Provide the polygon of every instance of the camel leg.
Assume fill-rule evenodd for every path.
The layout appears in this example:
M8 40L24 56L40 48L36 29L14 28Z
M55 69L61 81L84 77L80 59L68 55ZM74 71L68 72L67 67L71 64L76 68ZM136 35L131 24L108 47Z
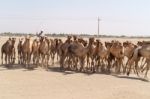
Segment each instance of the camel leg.
M53 52L51 56L52 60L52 65L54 65L54 54Z
M93 74L94 73L96 69L95 68L93 58L92 60L91 64L92 70Z
M3 63L3 51L1 57L2 65Z
M121 71L122 59L120 57L118 60L117 73L120 73Z
M36 66L37 65L38 66L40 62L40 54L37 54Z
M105 72L104 65L104 59L102 59L101 62L101 71L104 72Z
M109 56L108 60L107 71L110 72L111 66L111 60Z
M60 56L60 69L64 69L63 68L64 56Z
M20 53L18 53L18 64L20 64L20 58L21 60L20 56Z
M13 52L13 65L15 63L16 55L15 49Z
M146 62L147 60L147 64L146 68L147 66L144 78L147 78L147 74L149 70L150 64L150 59L148 60L147 58Z
M75 70L76 72L77 68L77 58L76 57L72 57L73 65L73 70Z
M90 68L89 64L90 66L89 57L89 56L87 56L87 70L91 69Z
M98 58L94 61L96 61L96 66L95 64L96 68L96 71L99 72L100 60L100 58Z
M44 67L44 61L45 55L42 55L42 63L41 61L42 65L41 63L43 69Z
M45 55L45 68L48 72L48 65L49 55L47 55L49 54Z
M126 72L127 66L129 65L127 65L129 61L129 59L128 59L125 65L123 70L123 74L127 73Z
M131 70L131 66L132 66L134 62L132 58L128 63L129 69L127 72L128 77L129 75Z
M57 62L59 60L59 56L57 52Z
M34 52L32 60L34 65L35 63L35 54Z
M140 60L136 60L135 63L135 71L138 77L139 77L138 68L139 70L138 65L138 61Z
M98 59L97 68L97 69L99 73L100 63L100 59Z
M80 63L81 67L80 68L80 72L82 72L84 68L84 58L80 58Z
M8 64L11 64L11 55L8 55Z
M5 64L7 64L7 54L5 54Z
M140 68L142 73L143 73L146 68L145 65L148 63L145 62Z

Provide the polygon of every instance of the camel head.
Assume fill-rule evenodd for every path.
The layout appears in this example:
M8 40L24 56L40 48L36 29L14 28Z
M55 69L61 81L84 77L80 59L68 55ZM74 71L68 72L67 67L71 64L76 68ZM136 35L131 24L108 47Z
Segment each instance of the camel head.
M77 36L74 35L73 38L74 42L75 41L77 40Z
M63 43L61 39L58 39L59 43Z
M111 48L112 44L111 42L105 42L105 46L107 49Z
M138 46L142 46L143 44L143 42L142 41L138 41L137 44Z
M126 47L129 45L128 41L124 42L123 41L123 46Z
M16 40L16 38L12 38L12 43L14 44Z
M83 40L82 41L83 46L87 46L88 42Z
M67 36L67 38L69 41L72 37L71 36Z
M93 37L89 38L89 43L93 44L95 39L96 38Z
M78 38L78 42L81 43L83 39L82 38Z

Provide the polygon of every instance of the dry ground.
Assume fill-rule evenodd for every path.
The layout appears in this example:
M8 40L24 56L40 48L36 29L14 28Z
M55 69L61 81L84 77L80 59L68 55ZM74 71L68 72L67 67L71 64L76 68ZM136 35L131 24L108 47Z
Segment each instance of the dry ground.
M70 72L68 71L64 72L60 72L58 67L58 64L55 64L55 66L51 66L50 70L46 71L40 68L38 68L34 70L28 70L21 68L17 65L16 64L16 68L12 69L8 69L1 65L0 68L0 99L150 99L150 82L145 81L141 78L137 78L136 75L130 75L130 77L120 75L120 76L101 74L89 74ZM8 37L0 37L0 48L5 41L6 41ZM135 42L140 39L128 39ZM107 40L107 41L112 39L102 39L102 41ZM127 39L120 39L118 40L124 41ZM150 75L149 73L149 77L150 79Z

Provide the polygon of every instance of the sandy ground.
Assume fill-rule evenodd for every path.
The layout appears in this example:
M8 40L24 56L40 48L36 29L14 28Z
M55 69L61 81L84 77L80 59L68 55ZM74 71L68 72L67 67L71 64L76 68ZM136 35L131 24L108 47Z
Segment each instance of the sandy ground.
M91 74L77 73L68 71L64 72L59 71L58 64L55 64L55 66L51 66L50 70L46 71L40 68L38 68L34 70L27 70L19 67L19 65L15 65L16 68L12 69L8 69L1 65L0 68L0 99L150 99L150 82L148 82L140 78L133 74L129 77L121 75L117 76L116 75L96 74ZM0 43L0 47L5 42L7 38L1 37L0 36L1 41ZM138 40L136 39L130 39L130 40L135 42ZM149 76L150 79L150 73L148 76ZM107 40L109 39L105 39L103 40Z

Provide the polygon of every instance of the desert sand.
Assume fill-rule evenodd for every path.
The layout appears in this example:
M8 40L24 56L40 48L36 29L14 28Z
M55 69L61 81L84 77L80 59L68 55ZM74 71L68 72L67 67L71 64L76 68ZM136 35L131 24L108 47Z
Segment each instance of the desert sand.
M49 71L44 71L46 70L39 68L34 69L36 70L28 70L21 68L20 67L20 66L16 64L13 69L6 69L4 65L0 65L0 99L150 99L150 82L144 80L144 79L140 78L133 74L132 73L129 77L125 75L115 75L111 74L111 75L102 74L98 73L99 74L93 74L79 73L68 71L63 72L59 71L59 65L57 62L54 66L50 66L50 67ZM0 48L4 42L9 38L7 37L0 37ZM137 42L137 40L144 40L142 39L129 39L130 41ZM112 39L105 38L105 39L100 39L103 41L107 41ZM126 39L118 39L122 41L128 40ZM149 79L150 77L150 72L148 75ZM18 42L18 38L16 44L16 46ZM146 40L150 40L150 39L146 39Z

